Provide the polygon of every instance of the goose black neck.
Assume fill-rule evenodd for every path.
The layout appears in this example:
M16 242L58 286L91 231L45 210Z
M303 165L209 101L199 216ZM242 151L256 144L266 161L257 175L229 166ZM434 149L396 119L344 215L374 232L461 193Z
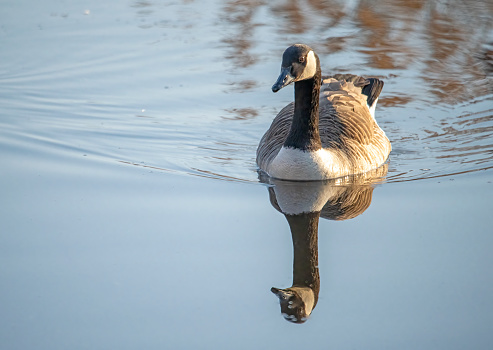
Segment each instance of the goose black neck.
M292 237L294 251L293 270L293 286L308 287L313 290L316 304L318 297L320 286L320 279L318 265L318 225L320 216L320 212L313 212L311 213L305 213L298 215L285 215L290 226Z
M295 83L295 104L294 115L290 131L286 140L283 146L299 149L305 151L315 151L322 148L319 131L319 98L321 82L321 72L319 68L313 78L301 81Z

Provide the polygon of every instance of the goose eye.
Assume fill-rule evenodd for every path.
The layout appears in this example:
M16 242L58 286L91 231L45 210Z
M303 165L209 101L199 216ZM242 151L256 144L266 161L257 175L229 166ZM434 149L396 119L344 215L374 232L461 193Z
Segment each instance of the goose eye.
M302 63L305 61L305 57L303 56L299 58L299 62Z

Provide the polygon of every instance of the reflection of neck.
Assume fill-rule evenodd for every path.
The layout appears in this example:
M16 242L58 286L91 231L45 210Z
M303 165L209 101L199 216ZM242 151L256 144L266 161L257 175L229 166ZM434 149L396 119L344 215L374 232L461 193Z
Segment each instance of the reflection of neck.
M314 293L314 307L317 303L320 286L320 279L318 265L318 225L320 212L306 213L296 215L285 215L291 229L294 251L293 274L293 287L309 287Z

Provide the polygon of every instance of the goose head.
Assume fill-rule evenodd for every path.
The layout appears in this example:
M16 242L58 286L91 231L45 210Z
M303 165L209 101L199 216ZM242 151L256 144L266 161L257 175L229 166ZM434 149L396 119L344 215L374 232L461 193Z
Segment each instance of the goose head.
M307 287L293 287L285 289L281 289L273 287L271 290L279 299L281 308L281 312L285 319L294 323L304 323L308 318L314 306L315 302L314 303L315 298L313 290Z
M318 57L309 46L302 44L296 44L287 48L284 52L282 57L281 72L276 82L272 87L272 91L276 92L293 82L295 82L309 79L314 77L320 65Z

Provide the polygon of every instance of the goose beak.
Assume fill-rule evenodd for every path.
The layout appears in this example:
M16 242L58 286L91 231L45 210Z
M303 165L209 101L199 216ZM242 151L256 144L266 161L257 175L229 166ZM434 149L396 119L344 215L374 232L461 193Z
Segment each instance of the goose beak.
M291 74L291 67L281 67L281 72L277 80L273 86L272 85L272 90L274 93L278 91L282 88L288 85L293 81L294 81L294 77Z
M272 287L271 290L271 292L277 296L281 301L289 299L290 296L292 296L292 292L285 291L285 290L274 287Z

